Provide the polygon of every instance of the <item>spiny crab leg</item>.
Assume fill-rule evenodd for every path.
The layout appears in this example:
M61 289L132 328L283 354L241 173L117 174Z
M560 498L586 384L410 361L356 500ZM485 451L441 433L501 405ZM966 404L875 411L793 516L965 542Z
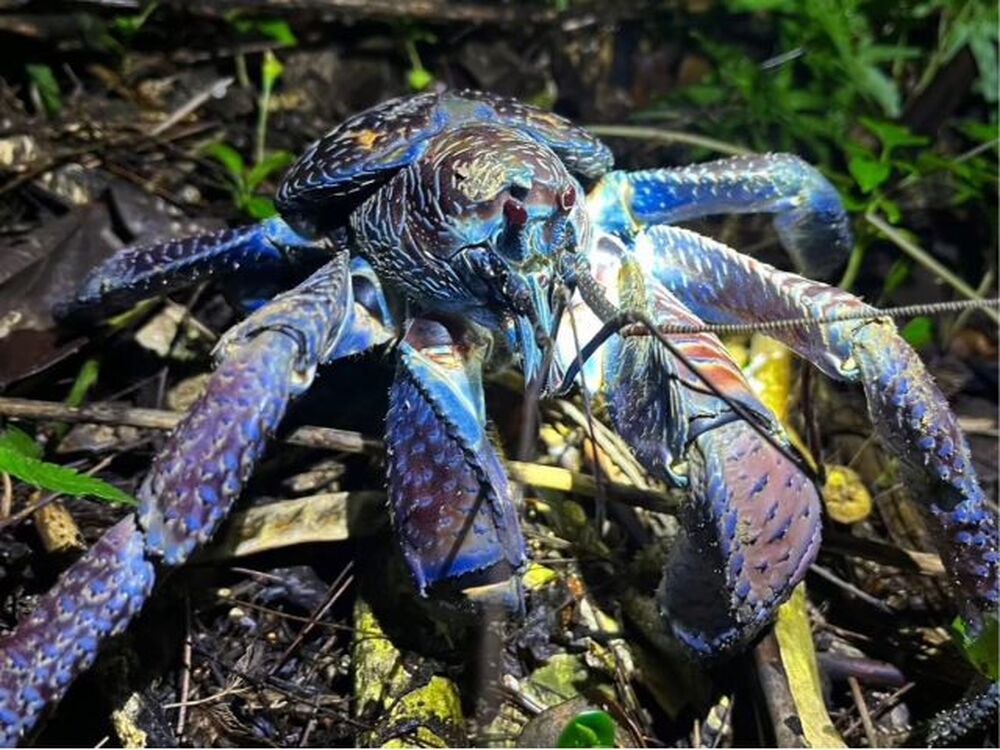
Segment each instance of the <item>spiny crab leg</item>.
M780 425L756 397L717 336L707 334L672 336L668 349L653 337L611 337L596 358L600 363L600 380L592 386L603 391L615 429L628 442L647 471L669 482L690 488L692 498L679 517L686 530L673 541L658 598L672 630L685 645L701 655L720 655L750 640L772 619L774 609L789 596L817 554L821 531L819 497L811 477L792 454ZM671 293L651 277L647 277L622 247L618 263L600 250L590 258L596 274L578 273L580 293L597 317L608 322L619 316L619 307L660 323L694 324L700 321Z
M277 298L228 333L218 349L219 364L194 406L169 438L138 491L140 511L115 525L41 597L35 610L0 642L0 741L9 746L33 726L45 705L60 700L74 677L93 663L102 640L123 630L142 605L152 587L156 561L170 567L182 564L197 545L209 539L236 499L291 399L308 389L318 363L386 340L366 311L353 305L347 253L341 253L297 288Z
M389 494L394 520L405 558L421 594L444 593L446 599L459 600L459 592L474 604L494 603L511 612L523 607L517 574L527 557L507 477L486 433L481 371L487 345L473 330L457 323L419 318L411 321L400 347L400 360L390 393L387 432Z
M604 176L588 196L588 206L598 225L604 230L626 239L633 237L643 226L673 223L707 215L729 213L774 213L774 227L800 272L813 277L826 278L845 262L853 244L848 218L836 190L820 172L797 156L786 154L767 154L737 157L682 167L625 172L613 171Z
M975 627L982 612L995 610L998 602L998 559L996 523L975 475L966 441L951 410L915 351L900 337L892 323L852 295L834 287L780 271L697 234L675 227L657 227L636 238L635 255L640 264L673 292L703 320L716 323L759 322L777 318L808 316L816 324L769 332L833 378L863 383L873 422L886 447L899 457L915 498L922 503L938 536L941 552L953 583L963 594L963 612ZM825 324L821 320L847 312L872 310L873 318Z
M163 294L213 278L228 276L245 279L249 290L259 287L270 289L276 277L294 270L295 266L314 267L331 252L321 243L308 240L299 235L281 219L276 217L259 223L155 243L133 245L120 251L92 270L84 280L73 300L56 308L55 313L60 318L88 320L123 310L150 296Z

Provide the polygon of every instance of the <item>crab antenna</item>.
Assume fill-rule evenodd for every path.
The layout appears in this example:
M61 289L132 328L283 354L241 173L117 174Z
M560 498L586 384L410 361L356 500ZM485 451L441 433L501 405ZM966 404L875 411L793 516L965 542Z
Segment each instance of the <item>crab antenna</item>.
M525 396L524 413L522 419L522 427L518 449L518 459L522 461L530 460L530 450L532 435L535 429L536 406L540 398L554 358L556 337L566 304L567 295L560 293L557 298L552 317L553 322L551 332L545 332L539 321L534 321L537 331L544 337L542 365L538 372L528 385Z
M588 356L612 334L631 324L641 324L674 356L698 378L707 389L729 406L738 417L744 421L783 456L794 464L815 483L818 477L815 470L795 452L784 445L769 432L752 413L721 390L663 333L658 329L656 323L644 312L632 310L621 311L610 301L581 258L577 268L577 284L583 298L604 324L585 349ZM574 364L583 360L581 355ZM573 373L573 365L568 370Z

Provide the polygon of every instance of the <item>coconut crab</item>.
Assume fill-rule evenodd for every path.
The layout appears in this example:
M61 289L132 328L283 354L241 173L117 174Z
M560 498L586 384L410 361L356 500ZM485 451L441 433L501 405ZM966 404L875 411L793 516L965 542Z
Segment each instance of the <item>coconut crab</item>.
M789 155L743 157L676 169L613 172L611 152L599 140L561 117L491 94L463 91L398 98L350 118L314 143L290 169L277 192L280 218L212 234L126 249L92 272L61 314L68 317L104 312L216 275L230 278L251 313L219 342L215 373L140 485L138 513L113 525L0 644L0 739L13 744L93 661L102 640L123 630L151 592L157 568L179 566L211 536L235 501L291 400L309 388L319 367L391 341L399 357L387 417L388 486L391 510L406 562L420 592L521 609L517 576L527 557L504 469L487 435L481 370L493 360L517 360L531 386L550 393L575 382L606 399L612 423L650 473L690 491L682 536L669 555L658 598L668 627L691 651L712 656L731 651L758 634L804 574L820 545L820 505L814 481L714 334L626 335L614 333L613 322L627 319L655 326L807 316L818 322L774 334L833 378L863 383L876 429L903 465L940 539L951 580L964 594L967 617L996 606L996 532L957 422L917 356L878 313L836 287L773 268L671 223L700 215L729 212L770 212L781 241L802 273L823 277L839 265L853 241L837 192L814 168ZM270 298L272 272L292 269L305 280ZM869 311L858 320L822 324L832 314ZM575 332L605 341L580 353Z

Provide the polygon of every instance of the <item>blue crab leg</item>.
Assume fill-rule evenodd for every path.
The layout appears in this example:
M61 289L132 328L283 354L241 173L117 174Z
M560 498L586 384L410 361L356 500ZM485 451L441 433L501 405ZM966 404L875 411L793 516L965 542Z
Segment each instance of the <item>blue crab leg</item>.
M218 276L233 275L246 278L249 288L268 286L269 280L294 267L304 265L307 270L318 265L317 259L331 254L321 243L309 240L296 233L279 217L255 224L157 243L130 246L121 250L89 273L72 301L57 308L56 315L61 318L90 318L120 311L148 297L165 293Z
M33 726L45 704L60 700L74 676L92 664L103 639L122 631L141 606L151 588L157 561L171 567L183 563L197 545L209 539L238 495L284 413L288 401L308 389L318 364L384 341L390 335L364 308L353 304L347 253L341 253L297 288L279 297L237 326L220 342L219 363L201 396L170 437L139 488L140 511L112 527L40 600L37 608L14 631L0 640L0 740L9 746Z
M604 176L588 197L588 205L597 223L608 231L627 238L648 225L673 223L706 215L737 213L774 213L774 227L800 272L810 276L827 278L845 262L853 244L849 221L836 190L820 172L797 156L786 154L770 154L737 157L677 168L654 169L629 172L613 171Z
M602 372L599 382L586 385L603 390L616 431L624 437L648 471L669 482L691 488L691 501L680 516L684 531L672 544L658 598L674 634L689 648L702 655L720 655L752 639L773 617L774 609L788 597L818 552L821 516L817 488L792 455L780 425L756 397L717 336L706 334L672 336L673 353L650 336L612 337L598 355ZM646 313L658 323L695 324L700 322L675 296L652 278L645 278L637 263L626 255L619 266L600 251L590 258L595 277L619 309ZM725 397L725 401L706 387L690 366L696 367Z
M518 612L522 605L517 573L527 558L506 474L486 434L481 372L488 341L477 339L477 331L451 322L415 318L400 346L400 360L391 390L387 421L388 481L392 513L405 558L421 593L463 594L474 603L491 603Z
M811 325L768 332L832 377L863 383L874 425L887 448L898 455L915 498L922 502L939 539L942 555L953 583L963 595L963 612L975 626L982 611L993 611L998 603L996 522L987 505L972 464L967 443L950 408L914 350L899 336L893 324L855 297L839 289L770 267L712 240L676 227L653 228L636 241L636 258L703 320L711 322L752 322L791 317L825 318L845 313L871 310L874 318L837 323Z

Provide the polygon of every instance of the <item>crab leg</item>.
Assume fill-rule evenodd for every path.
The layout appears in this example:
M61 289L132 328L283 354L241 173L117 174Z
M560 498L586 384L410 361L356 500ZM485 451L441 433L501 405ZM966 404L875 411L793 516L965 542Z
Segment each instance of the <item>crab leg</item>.
M601 362L600 382L587 381L587 386L603 390L616 431L624 437L647 470L669 482L691 488L691 501L680 516L684 531L671 546L659 595L660 604L675 635L692 650L703 655L719 655L747 641L772 619L774 609L788 597L816 555L820 536L820 512L817 488L790 451L782 429L767 409L760 403L717 337L707 334L671 336L672 352L649 336L613 337L596 356ZM599 249L590 258L593 273L603 290L593 294L581 283L584 299L602 319L614 316L602 295L618 309L644 313L659 323L691 324L700 322L675 296L649 276L626 253L620 261ZM714 385L718 393L708 388L693 368Z
M156 562L173 567L184 562L197 545L208 540L228 511L283 416L288 401L308 389L318 363L361 350L385 340L389 336L364 308L353 304L347 254L342 252L297 288L280 296L235 328L220 342L218 366L200 398L170 437L138 490L139 512L114 525L39 601L37 608L0 642L0 741L9 746L34 725L44 705L60 700L74 676L92 665L102 640L123 630L139 609L152 587Z
M455 595L458 589L474 603L492 603L517 612L523 607L516 573L525 561L525 549L505 472L486 434L481 369L488 342L477 340L475 331L457 324L421 318L412 320L400 348L400 359L391 393L387 420L388 476L390 503L405 558L422 595L440 587Z
M707 215L729 213L774 213L774 227L800 272L825 279L842 265L853 245L848 218L835 189L820 172L797 156L786 154L770 154L737 157L684 167L608 173L589 194L588 204L599 226L621 236L632 236L644 226L673 223Z
M309 240L296 233L279 217L258 223L196 236L155 243L129 246L118 252L88 274L74 299L56 310L57 317L66 318L87 318L120 311L150 296L162 294L218 276L233 275L244 280L256 299L266 289L271 289L276 276L283 279L296 268L314 269L331 252L320 243ZM250 299L247 308L260 306Z
M839 289L784 272L740 254L722 244L676 227L657 227L638 237L635 253L640 263L704 320L712 322L752 322L805 316L819 320L845 313L871 311L873 318L776 330L768 332L835 379L862 382L875 428L887 447L899 457L915 497L922 502L941 543L943 557L953 583L964 594L963 611L975 626L980 612L995 609L998 601L996 522L987 505L975 473L966 441L945 399L914 350L899 336L893 324L855 297Z

